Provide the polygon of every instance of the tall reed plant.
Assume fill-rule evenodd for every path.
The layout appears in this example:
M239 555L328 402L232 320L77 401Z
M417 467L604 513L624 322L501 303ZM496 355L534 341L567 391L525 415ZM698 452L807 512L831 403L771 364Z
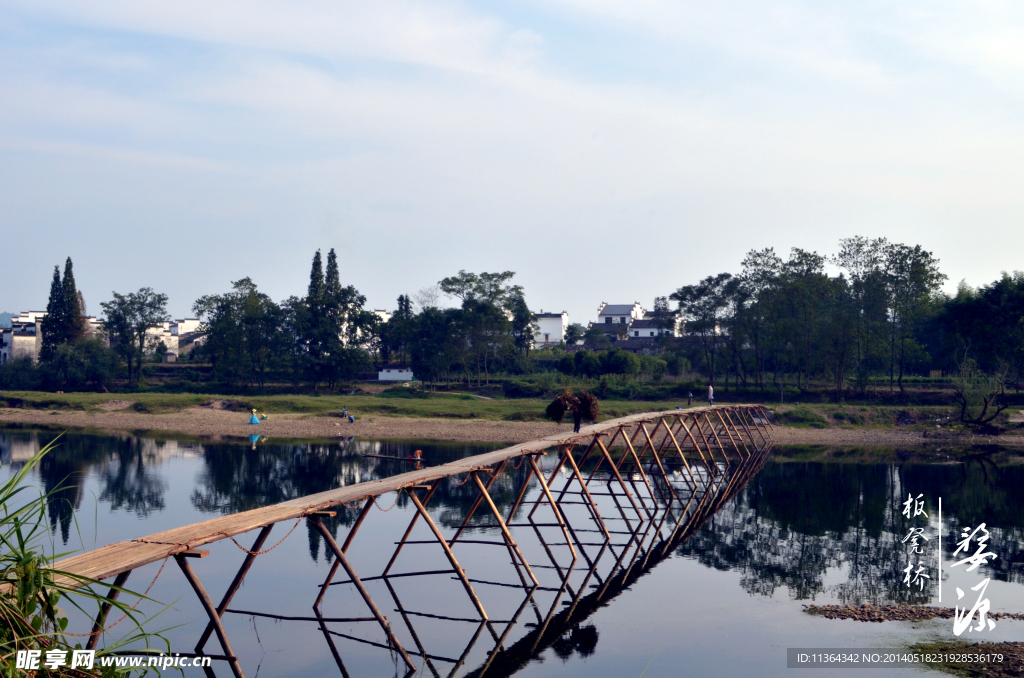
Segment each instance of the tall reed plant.
M116 641L97 651L96 656L121 653L128 648L138 655L170 650L168 643L160 634L147 631L144 625L148 620L135 607L147 597L121 588L119 600L110 601L105 596L111 585L56 568L57 561L71 553L57 553L50 546L47 511L50 502L60 501L54 494L57 488L45 494L28 483L29 474L55 446L55 440L45 447L0 486L0 675L7 677L33 675L105 676L125 673L129 668L101 667L98 661L91 670L63 668L48 669L42 663L39 670L31 672L16 668L17 653L23 650L50 651L66 651L69 658L73 649L82 649L88 641L88 635L70 633L68 611L75 610L85 619L95 619L103 603L111 604L106 623L108 628L115 623L125 623L125 629Z

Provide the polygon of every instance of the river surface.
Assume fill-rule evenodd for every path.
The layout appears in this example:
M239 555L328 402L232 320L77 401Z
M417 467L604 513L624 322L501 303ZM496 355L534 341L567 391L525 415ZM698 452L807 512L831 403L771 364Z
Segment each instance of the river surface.
M547 531L548 550L522 526L512 530L542 587L527 596L504 547L473 543L497 538L478 512L455 551L494 623L481 626L470 598L455 577L431 575L366 583L406 649L422 648L430 662L413 657L423 676L773 676L786 674L786 647L900 648L922 640L953 638L952 620L874 624L807 616L804 604L906 602L953 606L961 588L969 605L977 595L969 589L987 578L991 611L1024 612L1024 465L1011 451L980 448L964 461L909 452L833 450L824 461L819 450L774 448L763 465L722 473L722 502L707 512L686 538L660 550L682 510L679 506L649 532L626 579L611 577L617 554L597 547L599 534L590 534L589 557L598 562L591 577L582 557L567 581L558 575L568 552L555 531ZM405 458L422 449L423 465L431 466L495 449L501 445L348 440L302 443L192 441L67 433L30 476L31 484L56 496L48 515L52 548L59 552L88 549L413 469L413 463L366 455ZM282 543L257 559L230 609L306 617L333 562L321 536L306 524L288 521L275 526L264 548ZM224 615L226 629L247 676L343 675L317 622L276 620L241 613ZM153 584L160 562L135 570L125 586L162 603L141 602L138 610L155 616L148 628L161 629L175 651L191 652L207 618L172 558ZM390 494L370 512L347 555L363 577L381 573L415 510L407 497ZM405 674L401 661L377 645L384 636L374 623L338 622L331 637L348 676L389 676ZM209 544L210 556L191 563L215 602L219 600L245 555L231 540ZM472 483L445 482L428 505L429 514L450 538L478 494ZM6 478L56 435L50 432L0 428L1 477ZM998 556L969 573L954 555L961 529L984 523L989 533L987 549ZM438 543L412 543L399 553L393 572L433 571L449 568ZM351 585L330 586L322 612L329 617L366 616L366 609ZM499 475L490 494L506 514L519 490L526 466ZM966 640L1024 640L1024 622L1000 620L992 631L963 633ZM358 506L324 522L341 543L358 514ZM942 602L938 600L939 498L942 502ZM914 526L921 528L920 556L903 540ZM924 513L908 520L902 513L909 494ZM921 564L918 582L907 586L905 569L910 561ZM428 542L431 536L421 520L411 539ZM617 522L612 541L621 545L631 539ZM820 669L815 675L856 675L863 671ZM891 669L883 675L920 675L920 669ZM490 653L506 630L501 652L491 661ZM216 675L230 675L227 665L214 661ZM237 538L246 547L256 538L254 531ZM541 459L543 469L554 467L554 454ZM539 491L534 482L525 496L530 503ZM73 627L88 630L84 619L73 619ZM206 651L221 652L214 637ZM522 509L511 522L523 524Z

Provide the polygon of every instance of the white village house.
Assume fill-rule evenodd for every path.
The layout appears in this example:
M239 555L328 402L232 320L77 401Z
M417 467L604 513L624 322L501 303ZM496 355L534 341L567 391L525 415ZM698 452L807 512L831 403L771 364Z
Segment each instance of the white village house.
M609 304L602 302L598 310L598 324L630 324L633 320L642 319L645 315L645 310L638 301L631 305L625 304Z
M47 313L43 311L27 311L12 318L11 327L0 329L0 365L16 358L27 357L37 363L42 344L42 321ZM147 343L152 349L162 341L167 350L163 358L169 362L175 362L181 353L190 351L193 346L201 343L204 335L198 331L200 324L200 320L187 318L162 323L147 330ZM94 317L90 316L86 318L91 336L100 337L106 340L101 321Z
M630 324L628 334L629 338L647 338L665 336L680 336L679 328L681 324L677 318L673 318L665 320L660 320L654 317L649 316L644 318L633 320Z
M534 346L541 347L556 345L564 341L569 322L568 312L563 311L559 313L546 313L542 310L534 314L536 330L534 336Z

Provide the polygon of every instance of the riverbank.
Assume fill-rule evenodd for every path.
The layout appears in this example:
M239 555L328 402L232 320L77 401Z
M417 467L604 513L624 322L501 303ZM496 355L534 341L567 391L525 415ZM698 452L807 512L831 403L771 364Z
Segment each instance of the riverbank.
M470 417L412 416L356 413L356 421L351 423L337 415L292 413L270 414L267 420L256 426L248 424L249 413L226 409L223 401L213 400L204 405L157 413L137 412L129 400L109 400L87 410L57 409L0 408L0 424L82 429L101 431L157 432L207 438L228 437L246 437L256 433L273 438L301 439L347 437L378 439L427 439L440 441L517 443L571 430L571 423L556 424L548 421L513 421ZM849 427L813 428L780 425L774 428L772 438L777 445L820 445L854 447L892 447L930 445L972 446L989 443L1010 446L1024 446L1024 437L1015 431L998 437L970 435L957 436L943 431L940 438L930 431Z

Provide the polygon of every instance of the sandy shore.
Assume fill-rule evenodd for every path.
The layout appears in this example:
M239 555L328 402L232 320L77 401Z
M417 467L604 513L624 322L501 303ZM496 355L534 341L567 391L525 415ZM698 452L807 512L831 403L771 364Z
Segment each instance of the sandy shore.
M558 425L550 422L513 422L473 419L422 418L373 415L358 418L354 424L336 417L315 416L300 414L274 414L258 425L248 425L249 414L196 406L176 413L150 414L121 410L93 412L59 410L51 411L14 408L0 408L0 423L7 423L124 431L158 431L200 437L245 437L257 433L273 438L332 438L340 435L376 439L423 439L464 442L499 442L518 443L573 429L571 423Z
M426 418L374 415L358 418L354 424L335 417L294 414L275 414L257 426L248 425L248 414L207 407L197 407L165 414L139 413L126 409L130 400L114 404L115 409L89 412L70 410L38 410L15 408L0 408L0 423L12 423L112 431L147 431L175 433L199 437L245 437L256 432L272 438L332 438L340 435L376 439L423 439L460 442L498 442L517 443L572 429L569 423L495 421L482 419ZM782 427L774 428L773 439L777 444L885 447L925 445L972 445L977 444L1024 445L1024 436L1014 433L995 438L983 436L965 436L950 438L925 437L921 431L841 428L817 429Z

